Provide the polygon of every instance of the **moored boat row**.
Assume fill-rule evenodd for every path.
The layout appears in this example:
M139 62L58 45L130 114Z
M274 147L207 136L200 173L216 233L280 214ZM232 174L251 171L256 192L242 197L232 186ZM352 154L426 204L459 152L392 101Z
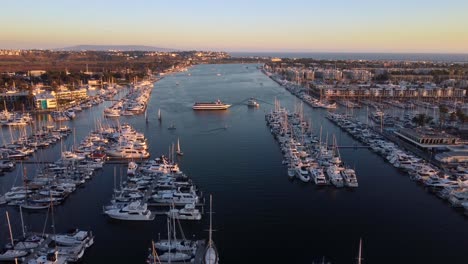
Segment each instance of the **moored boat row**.
M266 115L267 124L269 125L272 133L278 142L284 155L283 164L287 164L288 168L288 176L291 178L297 178L304 182L312 181L317 185L325 185L332 184L337 187L358 187L358 183L356 174L354 170L343 165L339 153L336 142L330 147L326 142L322 143L320 134L320 139L313 135L310 128L310 124L303 119L302 108L291 115L285 108L281 108L278 102L276 102L274 111Z
M153 88L153 82L149 81L144 81L139 83L132 86L130 91L125 97L118 101L108 108L104 110L104 117L110 118L124 116L131 116L141 114L145 112L147 105L149 99Z
M382 157L392 165L407 174L411 180L415 181L423 186L440 198L447 200L451 206L458 208L464 208L468 216L468 169L461 166L449 173L440 169L418 157L404 150L392 142L388 141L361 122L343 114L333 113L329 113L328 118L337 125L356 139L368 145L371 150Z

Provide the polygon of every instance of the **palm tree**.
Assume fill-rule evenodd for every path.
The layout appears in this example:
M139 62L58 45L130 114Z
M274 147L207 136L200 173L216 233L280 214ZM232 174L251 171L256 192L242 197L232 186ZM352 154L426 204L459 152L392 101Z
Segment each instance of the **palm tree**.
M445 125L446 117L447 117L448 109L445 105L440 105L439 108L439 126L442 127L442 125Z
M427 125L425 124L429 124L433 119L433 118L424 114L417 114L412 120L412 122L416 124L421 127Z

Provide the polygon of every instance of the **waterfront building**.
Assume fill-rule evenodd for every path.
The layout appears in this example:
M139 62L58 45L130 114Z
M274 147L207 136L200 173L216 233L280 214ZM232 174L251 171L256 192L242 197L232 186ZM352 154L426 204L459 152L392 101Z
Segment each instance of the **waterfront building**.
M57 108L57 102L55 97L53 94L46 92L42 93L40 93L35 95L34 98L36 109L42 110L55 109Z
M431 98L446 98L448 99L453 98L464 99L466 95L466 91L465 89L450 87L443 88L434 86L421 87L412 85L393 85L389 84L381 85L331 85L311 82L310 88L311 87L313 93L324 95L329 99L333 99L336 97L346 97L351 96L355 97L378 98L397 98L395 99L403 98L408 99Z
M349 80L359 81L363 82L367 82L371 80L372 78L372 74L370 71L358 69L354 69L350 70L343 70L343 77Z
M341 80L343 77L343 75L342 71L333 69L319 69L315 71L315 78L319 79L328 80Z
M28 75L32 77L39 77L47 72L44 70L30 70L29 72L28 70Z
M437 131L426 129L421 128L411 129L407 128L403 128L393 132L400 138L400 139L417 147L424 150L431 150L435 149L446 148L447 146L456 145L460 143L460 139L452 135L448 134L443 131Z
M57 100L79 100L88 98L87 90L83 88L71 91L64 87L62 87L56 92L52 92L52 93Z
M0 101L2 104L2 108L6 108L10 110L20 110L24 107L28 106L29 104L29 92L27 91L10 90L3 93L0 93Z
M446 152L440 153L435 155L435 159L441 163L452 164L464 163L468 162L468 152L464 151L460 152L458 151L448 151L450 152Z

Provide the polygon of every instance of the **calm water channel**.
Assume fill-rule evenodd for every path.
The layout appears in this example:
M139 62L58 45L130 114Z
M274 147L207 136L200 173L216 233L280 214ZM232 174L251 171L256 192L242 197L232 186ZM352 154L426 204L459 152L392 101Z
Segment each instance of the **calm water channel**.
M272 109L274 97L291 110L299 100L261 73L254 65L239 64L235 65L200 65L181 73L168 76L156 83L148 108L149 120L147 125L143 116L120 118L121 123L130 123L138 130L144 132L149 142L152 157L167 153L169 145L179 139L185 155L179 160L182 170L190 175L204 194L214 194L213 211L214 239L219 250L221 263L312 263L325 257L333 263L356 263L359 238L363 237L363 263L468 263L468 225L463 215L423 189L368 149L342 149L342 159L356 169L360 187L354 190L317 187L288 179L279 148L266 125L264 115ZM165 234L165 218L159 215L154 222L132 223L111 221L102 214L102 206L109 202L114 184L114 165L108 163L102 172L69 197L64 204L56 208L54 219L57 232L62 232L72 227L93 230L96 237L94 246L87 251L83 263L144 263L151 240ZM53 147L34 154L42 161L53 161L59 158L60 148L70 148L74 142L79 142L99 122L105 124L111 121L102 118L102 110L112 102L107 102L79 113L76 119L67 124L75 129L75 134ZM315 130L323 129L323 135L336 136L339 145L352 145L357 143L344 132L324 118L326 111L304 107L305 115L311 119ZM2 206L0 210L0 243L4 245L9 237L4 211L9 210L15 236L20 234L20 220L17 208ZM218 99L234 105L226 112L194 112L191 107L195 101L212 101ZM182 223L186 236L207 238L208 217L199 222ZM25 222L30 230L42 232L46 218L45 213L25 213ZM0 176L0 191L5 192L14 184L21 184L21 170ZM261 104L259 109L250 109L244 104L249 97L257 97ZM39 165L27 164L27 176L32 178ZM162 123L157 122L158 108L162 113ZM3 137L10 138L8 129L3 129ZM45 228L51 232L50 216ZM167 130L174 123L176 130Z

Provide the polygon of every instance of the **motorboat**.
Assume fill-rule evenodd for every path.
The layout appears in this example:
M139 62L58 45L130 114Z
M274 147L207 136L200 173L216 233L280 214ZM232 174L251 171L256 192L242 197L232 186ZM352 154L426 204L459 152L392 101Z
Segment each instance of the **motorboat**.
M322 168L311 168L310 171L315 184L318 185L328 185L328 184L327 180L325 176Z
M93 245L94 243L94 237L91 231L85 231L77 229L72 229L69 233L52 236L52 240L56 242L59 245L67 246L71 246L82 245L87 248Z
M335 165L332 165L327 168L327 173L332 184L339 188L344 187L344 182L339 169L340 168Z
M309 182L310 180L309 171L308 173L308 168L305 166L297 166L296 169L296 174L299 179L304 182Z
M176 209L174 208L170 210L167 214L170 218L173 218L181 220L201 220L201 215L200 210L196 209L194 204L187 204L181 209Z
M261 106L259 104L255 99L256 98L250 98L247 102L247 106L252 107L257 107Z
M184 240L178 240L171 239L173 240L159 240L159 241L155 243L155 248L160 249L158 250L165 251L174 250L184 252L193 252L196 248L196 241Z
M147 203L142 204L139 200L128 205L120 209L112 209L103 212L113 219L129 221L150 221L154 220L155 216L156 215L147 209Z
M131 161L128 163L127 174L128 176L133 175L131 176L135 175L136 171L138 167L137 163L133 161Z
M352 169L349 168L342 171L341 170L341 174L342 176L344 181L344 185L348 187L358 187L358 183L355 171Z

